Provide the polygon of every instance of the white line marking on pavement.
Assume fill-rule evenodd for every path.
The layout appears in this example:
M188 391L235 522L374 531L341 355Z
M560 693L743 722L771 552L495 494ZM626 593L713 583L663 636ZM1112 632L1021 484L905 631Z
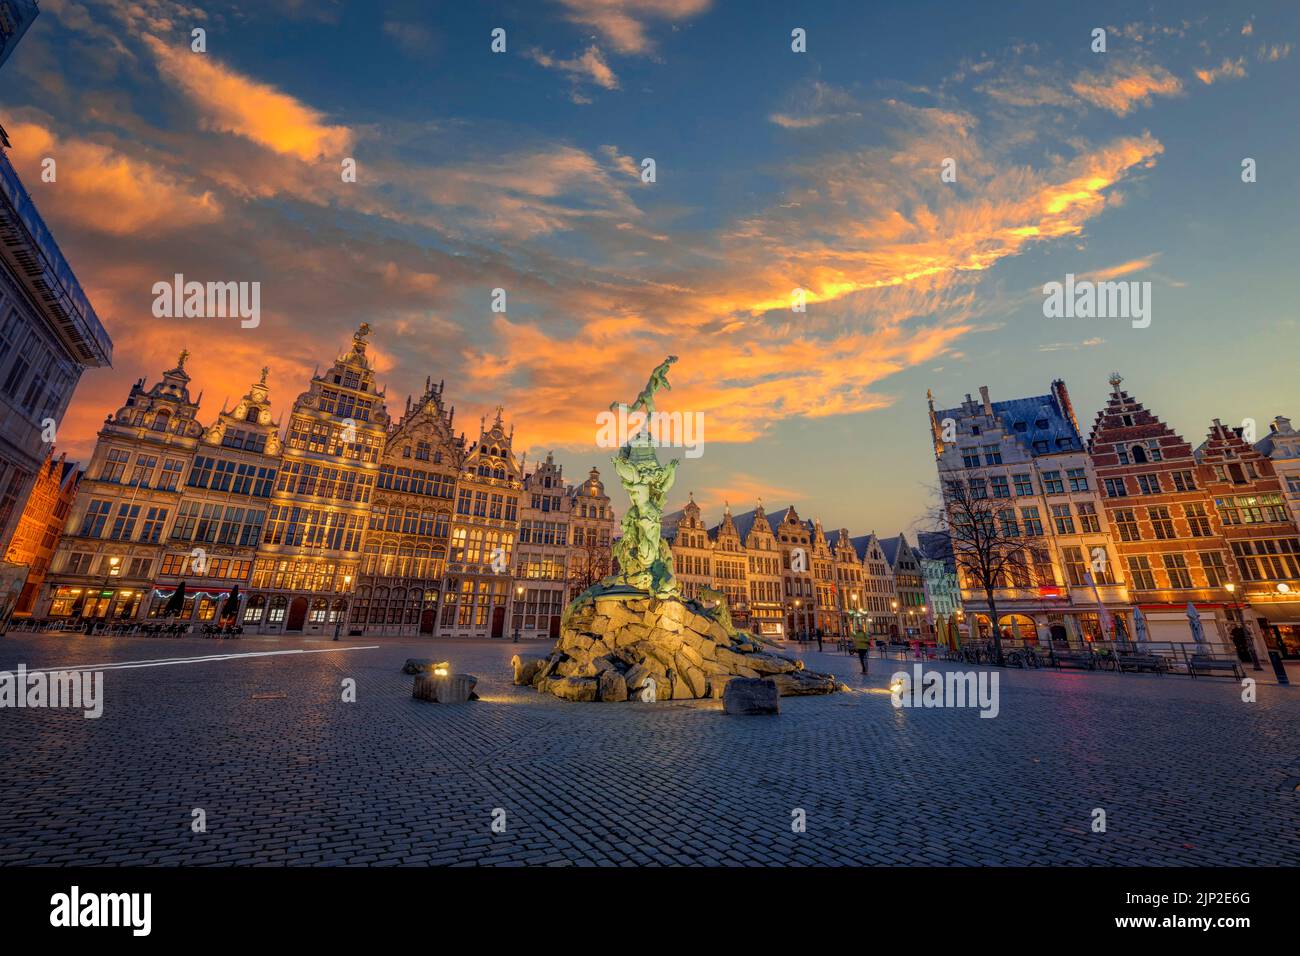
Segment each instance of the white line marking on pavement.
M300 649L201 656L104 663L87 665L69 665L31 669L25 670L28 674L45 672L123 669L163 666L188 663L221 661L235 659L300 654L310 654L371 649L377 649L379 645L318 649L310 650Z

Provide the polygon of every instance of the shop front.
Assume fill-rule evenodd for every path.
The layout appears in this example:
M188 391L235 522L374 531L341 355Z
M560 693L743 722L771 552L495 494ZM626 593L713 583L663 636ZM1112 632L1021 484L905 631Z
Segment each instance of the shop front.
M1283 660L1300 660L1300 596L1293 598L1288 597L1284 599L1266 600L1250 599L1246 617L1253 617L1268 651L1276 651Z
M50 618L107 619L131 619L137 617L144 590L131 588L58 586L52 592L49 614Z

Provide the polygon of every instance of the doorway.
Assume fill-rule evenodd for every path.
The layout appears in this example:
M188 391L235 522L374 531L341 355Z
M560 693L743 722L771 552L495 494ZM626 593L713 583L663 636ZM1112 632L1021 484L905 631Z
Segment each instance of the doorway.
M290 606L286 627L286 631L294 631L301 632L306 618L308 605L307 599L302 596L296 596Z

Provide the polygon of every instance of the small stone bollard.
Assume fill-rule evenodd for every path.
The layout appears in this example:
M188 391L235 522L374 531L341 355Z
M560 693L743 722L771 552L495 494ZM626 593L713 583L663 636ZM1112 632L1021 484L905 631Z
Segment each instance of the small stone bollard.
M461 703L478 698L474 690L477 680L473 675L457 674L439 676L420 674L414 678L412 695L414 699L440 703Z
M780 715L779 692L776 682L770 678L732 678L727 684L723 694L724 713L736 715Z

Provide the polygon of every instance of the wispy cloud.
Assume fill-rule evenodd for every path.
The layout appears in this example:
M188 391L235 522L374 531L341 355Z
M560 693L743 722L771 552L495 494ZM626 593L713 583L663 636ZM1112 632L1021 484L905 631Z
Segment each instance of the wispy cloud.
M1154 253L1137 259L1127 261L1116 265L1085 273L1080 278L1092 281L1108 281L1149 269L1159 257L1159 253Z
M601 51L593 44L580 54L568 59L560 59L536 49L526 51L526 56L545 68L561 71L575 80L592 84L607 90L615 90L619 88L618 78L606 62Z
M327 124L321 112L267 84L253 80L222 64L210 54L196 54L146 34L143 39L155 57L161 73L185 93L207 127L245 137L275 152L308 161L347 156L353 134L346 127Z
M645 54L654 47L648 33L648 21L665 20L686 20L710 9L712 0L559 0L572 21L594 28L621 54Z
M1144 66L1130 62L1104 71L1086 71L1070 83L1071 90L1084 100L1123 117L1140 106L1148 106L1154 96L1174 96L1183 90L1182 82L1165 68L1156 65Z
M116 236L165 234L219 219L224 210L212 191L187 182L161 166L140 158L133 158L101 144L77 138L62 138L35 121L10 124L11 160L37 196L42 210L102 234ZM54 161L54 182L44 183L42 163L48 158Z
M1235 59L1224 58L1220 66L1207 69L1197 69L1196 74L1197 78L1207 85L1226 79L1240 79L1246 77L1245 61L1242 56Z

